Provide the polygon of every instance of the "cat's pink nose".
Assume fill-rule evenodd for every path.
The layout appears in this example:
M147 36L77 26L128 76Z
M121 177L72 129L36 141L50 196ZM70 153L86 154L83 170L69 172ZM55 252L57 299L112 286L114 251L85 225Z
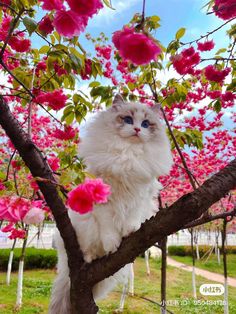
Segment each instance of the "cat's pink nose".
M139 128L135 128L133 129L137 132L135 133L138 133L142 130Z

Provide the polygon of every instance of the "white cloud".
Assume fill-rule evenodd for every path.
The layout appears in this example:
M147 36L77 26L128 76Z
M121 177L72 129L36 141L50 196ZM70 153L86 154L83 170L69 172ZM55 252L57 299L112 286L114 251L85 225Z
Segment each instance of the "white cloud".
M141 5L142 1L140 0L130 0L128 1L124 0L120 0L113 3L112 4L112 5L115 10L113 10L104 5L104 7L93 19L93 25L96 25L96 27L106 24L109 24L113 20L119 15L123 15L125 11L127 11L133 6L138 3L140 3Z

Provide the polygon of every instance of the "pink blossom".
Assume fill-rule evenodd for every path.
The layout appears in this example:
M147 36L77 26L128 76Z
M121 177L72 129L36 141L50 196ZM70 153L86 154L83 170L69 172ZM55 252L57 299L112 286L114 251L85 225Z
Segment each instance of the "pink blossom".
M39 22L38 26L40 31L46 35L50 34L54 29L54 26L53 26L51 18L47 15Z
M12 229L11 233L9 237L11 239L15 239L17 238L24 239L26 235L26 231L21 229L14 229L16 228Z
M6 189L5 185L1 182L0 183L0 191L2 191Z
M9 45L10 45L12 49L18 52L28 52L30 50L31 44L30 40L28 39L21 39L16 36L12 36L9 41Z
M37 207L32 207L27 213L23 219L23 222L27 224L39 224L43 221L45 217L44 212L41 208Z
M67 70L62 67L64 66L59 66L59 65L56 61L54 64L54 69L58 76L60 77L60 76L68 74Z
M223 94L222 95L222 100L227 102L230 101L234 101L232 100L236 99L236 94L231 93L233 92L227 91Z
M64 129L65 130L61 130L57 128L53 133L53 136L58 139L63 140L69 140L74 138L78 131L72 127L70 126L66 126L65 124Z
M201 51L209 51L213 49L215 45L213 41L214 40L208 40L210 41L206 41L202 43L203 42L198 42L198 50Z
M1 2L7 5L10 5L11 1L12 0L2 0Z
M11 163L12 167L17 170L20 170L21 168L20 162L15 160L12 160Z
M40 94L36 97L35 97L34 101L37 103L45 104L52 108L54 110L59 110L66 106L67 96L62 93L64 92L60 89L61 90L55 90L52 92L40 92Z
M103 5L101 0L67 0L68 3L71 9L72 10L77 13L77 14L86 16L87 17L91 17L95 14L102 8L103 8Z
M215 0L215 5L213 6L213 10L218 17L224 20L228 20L232 18L236 17L236 5L235 0Z
M65 11L67 10L60 10L56 12L55 18L53 24L60 35L70 38L80 35L81 32L83 32L87 24L88 19L86 17L78 15L78 14L71 10Z
M29 210L30 208L30 202L29 200L18 197L2 197L4 198L0 198L0 220L6 220L10 222L16 222L21 221Z
M29 182L32 189L36 191L40 190L39 189L37 182L35 180L31 174L30 173L27 177L27 179L31 182Z
M54 156L50 158L49 157L48 162L50 166L53 171L57 171L59 169L60 165L60 160L56 157Z
M111 56L112 48L110 45L105 46L105 45L101 46L96 46L95 49L97 52L97 54L98 56L103 58L107 60L110 60Z
M200 61L200 57L199 53L195 51L193 47L189 47L191 48L184 49L181 53L174 56L172 60L173 66L177 72L181 75L190 74L194 74L194 72L193 67L197 65Z
M137 33L134 28L124 27L122 31L118 31L113 34L112 40L115 46L118 50L121 57L132 62L133 64L138 65L143 65L148 64L151 60L155 60L161 52L160 47L150 38L146 35L142 33Z
M1 231L7 233L7 232L11 232L14 228L13 225L14 227L14 223L9 223L9 224L2 228Z
M0 39L1 41L5 41L7 37L10 26L12 19L12 17L10 16L6 16L4 17L3 17L0 29Z
M59 10L63 8L63 4L64 0L41 0L39 1L43 2L42 9L51 11L52 10Z
M222 70L218 70L215 66L211 65L209 65L205 68L204 72L206 77L209 81L219 82L223 82L225 78L230 72L230 68L226 68Z
M73 210L80 213L80 214L84 214L89 212L93 210L93 207L94 203L104 203L108 201L108 197L110 194L110 186L107 186L109 185L103 183L102 179L96 179L92 180L90 179L86 179L84 183L79 185L74 189L68 193L68 203L72 210Z

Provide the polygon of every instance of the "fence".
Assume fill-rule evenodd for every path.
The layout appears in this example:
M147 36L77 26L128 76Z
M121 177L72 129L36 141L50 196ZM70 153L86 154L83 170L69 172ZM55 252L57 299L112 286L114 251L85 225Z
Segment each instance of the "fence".
M30 226L28 242L27 246L39 248L53 248L53 236L55 229L55 224L45 224L43 228L40 233L38 228L34 226ZM190 233L185 230L177 232L179 233L173 235L169 235L167 244L168 246L173 245L190 245ZM215 245L215 232L198 232L198 245ZM7 238L7 234L0 231L0 248L11 248L13 241ZM236 234L229 233L227 236L227 245L236 245ZM22 240L18 240L16 243L16 247L22 247ZM219 244L221 244L221 236L219 236Z

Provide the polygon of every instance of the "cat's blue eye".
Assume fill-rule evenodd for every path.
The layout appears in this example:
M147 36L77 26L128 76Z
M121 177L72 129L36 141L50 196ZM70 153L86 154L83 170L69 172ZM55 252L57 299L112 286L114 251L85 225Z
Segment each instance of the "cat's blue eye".
M133 118L130 116L126 116L123 118L124 122L124 123L131 124L133 124Z
M148 128L150 126L150 122L148 120L144 120L143 122L142 120L141 127L146 128Z

